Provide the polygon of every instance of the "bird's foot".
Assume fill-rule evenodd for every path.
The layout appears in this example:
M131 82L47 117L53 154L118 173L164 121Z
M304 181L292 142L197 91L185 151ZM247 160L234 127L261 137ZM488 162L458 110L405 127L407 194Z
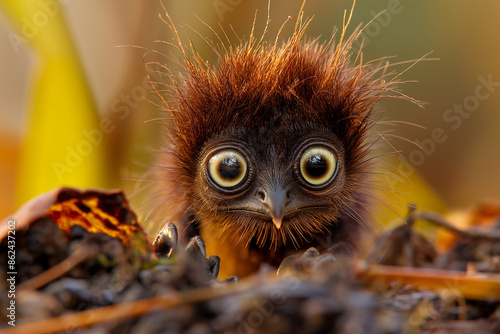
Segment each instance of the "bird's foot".
M351 244L344 242L339 242L321 253L313 246L302 253L291 255L283 259L277 271L277 275L286 275L291 274L301 276L308 276L319 269L322 268L321 270L334 268L338 268L339 265L351 262L355 254L355 249Z
M153 242L153 247L158 258L170 258L176 254L182 253L188 262L201 266L206 272L211 281L217 280L220 267L220 258L216 255L211 255L207 259L205 242L203 240L200 236L193 237L183 249L179 247L178 242L179 241L177 228L174 223L169 222L162 228L156 236ZM239 280L240 278L236 276L232 276L222 282L234 282Z

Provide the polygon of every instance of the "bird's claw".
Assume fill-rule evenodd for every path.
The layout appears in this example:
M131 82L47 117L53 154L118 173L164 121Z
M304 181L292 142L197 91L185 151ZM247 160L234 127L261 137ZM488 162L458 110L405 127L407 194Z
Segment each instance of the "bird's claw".
M211 280L217 280L220 267L220 258L216 255L212 255L207 258L205 243L200 236L194 236L186 246L183 251L189 260L195 263L199 263L205 267ZM153 247L158 258L169 258L178 251L178 235L177 228L174 223L168 222L157 234L153 242ZM238 276L233 276L223 281L224 282L235 282L240 280Z
M315 247L312 247L300 254L291 255L283 259L277 271L278 276L288 273L292 273L298 275L310 274L318 268L318 267L331 266L335 264L340 260L346 258L352 258L355 253L354 247L348 243L340 242L320 253Z
M173 223L169 222L159 231L155 238L153 242L153 247L156 254L158 258L166 258L170 257L177 247L178 241L178 236L177 227Z

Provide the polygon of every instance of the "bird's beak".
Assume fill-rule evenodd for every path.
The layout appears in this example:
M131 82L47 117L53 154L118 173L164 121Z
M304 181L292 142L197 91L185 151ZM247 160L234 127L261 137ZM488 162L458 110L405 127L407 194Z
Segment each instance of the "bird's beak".
M282 222L282 217L278 217L278 218L273 217L273 222L277 229L280 229Z
M269 211L271 217L273 222L277 229L281 229L283 218L285 214L285 210L288 203L287 194L287 189L276 189L278 190L266 192L266 195L263 203Z

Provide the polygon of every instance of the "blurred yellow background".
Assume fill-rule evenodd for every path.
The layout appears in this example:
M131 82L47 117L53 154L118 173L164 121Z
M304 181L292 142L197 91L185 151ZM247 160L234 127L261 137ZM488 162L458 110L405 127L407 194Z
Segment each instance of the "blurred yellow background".
M23 202L41 192L62 184L90 187L125 188L130 194L137 183L126 180L141 177L149 162L151 153L148 147L157 147L157 126L143 121L157 117L156 99L148 91L143 61L144 49L118 46L136 46L167 50L153 41L169 39L168 29L157 15L163 12L160 1L98 0L0 0L0 218L9 215ZM402 124L394 128L394 133L419 143L421 148L402 140L392 140L393 144L408 160L396 159L395 163L409 172L410 179L422 175L438 197L449 207L461 207L486 197L500 198L500 179L497 175L500 164L500 61L500 3L493 1L446 0L438 1L357 1L350 31L359 23L373 21L364 31L364 60L395 55L394 61L417 59L431 51L431 56L441 60L419 63L402 76L402 80L418 80L401 87L406 94L427 103L423 109L406 102L383 100L378 108L386 110L385 118L421 124L425 129ZM267 1L219 0L163 1L175 22L189 32L199 52L210 61L215 58L200 36L215 37L196 15L220 33L219 23L229 32L231 25L240 36L248 36L257 9L257 34L262 31L267 15ZM351 9L352 1L309 0L305 7L305 17L315 16L306 35L328 41L335 27L341 27L344 9ZM273 40L276 32L289 15L295 20L302 1L271 0L269 40ZM282 35L287 37L293 26L290 22Z

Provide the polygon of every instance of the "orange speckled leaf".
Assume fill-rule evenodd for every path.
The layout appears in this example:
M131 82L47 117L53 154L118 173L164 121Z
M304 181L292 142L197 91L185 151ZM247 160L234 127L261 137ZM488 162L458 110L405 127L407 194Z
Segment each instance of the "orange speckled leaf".
M49 209L47 213L53 221L57 223L62 231L68 234L73 226L78 225L82 227L90 233L103 233L114 238L120 239L123 244L127 246L131 246L138 241L141 245L149 245L150 243L148 238L142 227L138 223L135 215L130 209L123 193L119 192L104 193L95 191L80 192L73 189L69 189L60 193L56 201Z

